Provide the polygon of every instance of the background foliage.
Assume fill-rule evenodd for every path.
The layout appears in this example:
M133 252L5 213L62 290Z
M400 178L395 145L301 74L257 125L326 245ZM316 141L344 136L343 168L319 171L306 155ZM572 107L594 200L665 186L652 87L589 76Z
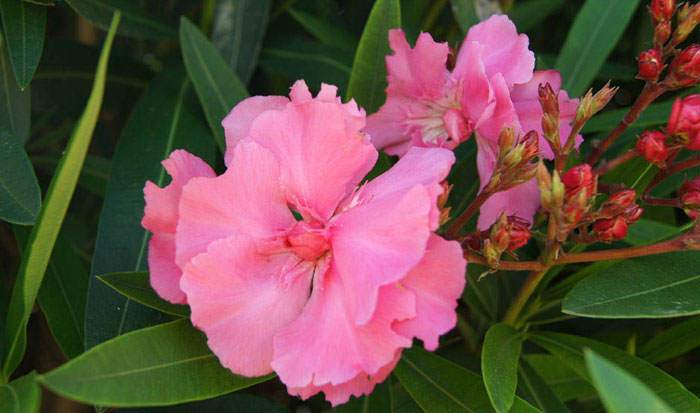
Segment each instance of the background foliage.
M46 411L91 411L86 405L129 407L176 405L166 411L318 411L331 409L319 398L304 402L289 397L277 380L239 378L220 367L201 335L184 319L188 309L164 303L148 288L146 258L147 234L139 224L143 209L142 186L147 179L164 186L167 177L159 162L175 148L185 148L222 169L223 131L218 123L233 105L250 94L286 94L293 81L302 78L316 91L322 82L337 84L345 98L353 97L371 113L383 103L388 28L401 26L412 40L423 30L457 47L469 27L493 7L502 6L528 38L539 68L558 68L572 97L610 79L621 88L609 108L586 125L584 153L621 119L642 84L634 79L636 54L650 47L652 28L641 0L525 0L494 2L479 0L401 0L353 1L329 0L172 0L155 2L122 0L0 0L2 35L0 42L0 265L0 357L0 411L34 412L42 402ZM557 267L548 273L524 322L517 330L498 322L525 274L495 273L479 279L485 269L471 264L457 331L448 335L435 355L416 348L406 351L394 374L371 395L336 409L345 412L538 412L700 412L700 253L681 252L632 260ZM649 207L645 218L633 226L624 244L641 245L674 236L688 221L673 210ZM449 203L457 214L477 192L474 140L461 145L450 181L456 185ZM641 129L666 123L672 99L653 104L615 146L613 153L628 149ZM642 189L656 173L656 167L634 162L613 173L615 179ZM655 189L657 196L668 195L677 188L682 175ZM384 156L373 174L392 162ZM523 258L535 258L535 248L524 250Z

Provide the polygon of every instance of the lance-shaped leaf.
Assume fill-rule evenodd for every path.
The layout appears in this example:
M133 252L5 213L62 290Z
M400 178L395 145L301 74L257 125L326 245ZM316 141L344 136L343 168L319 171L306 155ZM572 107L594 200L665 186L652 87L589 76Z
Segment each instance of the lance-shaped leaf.
M22 1L10 0L0 0L0 9L5 37L14 73L20 87L24 89L29 85L38 65L44 47L44 34L46 22L46 7Z
M521 333L506 324L498 323L490 327L485 336L481 359L482 372L485 386L492 404L496 411L500 413L509 411L513 403L517 386L517 379L518 363L522 346L523 338Z
M38 413L41 402L41 393L40 388L36 381L37 374L33 372L8 383L0 386L0 410L4 412L21 413Z
M4 38L0 33L0 124L16 137L17 140L23 144L28 140L30 129L30 101L31 94L29 88L21 90L15 78L7 52L7 45Z
M667 361L686 353L696 348L700 347L700 317L695 317L690 319L683 321L656 335L652 338L639 349L640 356L652 363L656 364Z
M106 72L112 44L119 22L119 13L115 13L98 62L94 86L84 112L70 138L62 160L55 173L50 185L38 220L32 231L18 271L18 276L14 286L7 316L7 351L3 366L3 376L8 377L19 364L25 352L26 340L26 327L35 300L43 279L56 240L78 180L80 173L97 121L104 93Z
M193 327L187 319L175 321L134 331L98 345L76 358L39 378L40 382L54 392L68 398L97 405L121 407L170 405L211 398L269 380L272 376L246 378L235 375L220 365L218 359L208 348L204 335Z
M102 29L108 29L110 22L110 18L115 11L120 11L122 15L122 23L119 29L121 35L138 38L155 39L161 39L174 37L175 33L174 29L160 18L155 17L150 15L139 6L141 3L130 0L65 0L76 12Z
M149 276L149 272L127 272L123 273L112 273L98 276L97 278L124 296L138 303L162 312L180 317L189 317L190 312L188 306L172 304L160 298L150 285Z
M553 388L548 385L545 381L527 361L523 360L519 367L519 375L521 388L529 399L533 401L544 413L570 413L569 409L558 397Z
M41 206L41 191L34 170L25 150L17 139L8 131L0 130L0 220L22 225L30 225L35 222Z

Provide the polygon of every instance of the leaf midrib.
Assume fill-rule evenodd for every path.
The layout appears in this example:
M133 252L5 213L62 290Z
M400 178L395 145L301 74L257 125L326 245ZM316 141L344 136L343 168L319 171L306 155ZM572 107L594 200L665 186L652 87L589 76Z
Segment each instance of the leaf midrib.
M461 401L457 399L449 392L427 375L412 362L411 360L404 356L401 360L407 364L427 381L444 394L451 400L459 406L463 408L467 411L476 413L475 411L470 409L468 406L464 405Z

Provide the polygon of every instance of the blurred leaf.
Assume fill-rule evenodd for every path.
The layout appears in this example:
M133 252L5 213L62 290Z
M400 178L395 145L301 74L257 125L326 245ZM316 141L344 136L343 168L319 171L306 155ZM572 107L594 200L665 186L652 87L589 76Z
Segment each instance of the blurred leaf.
M632 245L642 245L654 243L670 238L675 235L679 234L679 227L666 224L643 218L629 227L629 232L624 241Z
M518 365L523 339L520 333L508 325L502 323L498 323L491 326L485 336L481 358L481 369L486 390L493 406L498 413L508 412L513 403L517 386L517 377Z
M404 352L400 361L395 370L395 374L409 394L426 413L435 412L489 412L493 411L482 380L478 375L438 356L417 348L412 348ZM510 412L539 412L520 398L516 397Z
M146 271L148 232L141 227L140 222L143 215L144 202L143 189L145 182L149 180L162 187L167 183L168 176L160 164L175 148L185 149L209 161L214 158L215 146L208 129L198 115L198 109L189 92L190 87L184 70L179 64L165 71L152 82L142 98L137 102L124 128L112 159L112 171L101 214L92 266L86 314L86 349L130 330L141 328L165 320L163 315L128 299L97 280L95 276L113 272Z
M15 77L21 89L25 89L29 85L38 65L42 53L44 42L44 34L46 22L46 7L16 0L0 0L0 9L6 42Z
M563 313L596 318L640 318L675 317L700 313L700 277L700 253L693 251L685 251L628 259L588 277L575 286L564 299L562 309Z
M545 413L570 413L570 411L562 401L558 397L553 390L535 370L531 367L527 361L523 360L520 365L519 372L519 387L524 390L531 400L533 400L540 409Z
M328 21L302 11L291 8L288 11L293 18L307 31L322 43L328 46L335 47L350 51L354 51L358 41L349 33L340 27L332 24Z
M238 390L270 379L272 376L246 378L235 375L220 365L218 359L208 348L203 334L191 326L190 321L184 319L131 332L98 345L76 358L39 378L40 382L59 395L87 403L117 407L156 406L171 405L210 398Z
M399 0L377 0L374 4L364 28L355 56L345 98L354 98L360 106L364 107L367 113L374 113L385 100L386 77L385 56L391 53L388 42L388 33L389 29L401 27L401 13Z
M568 91L571 96L581 95L588 87L625 30L639 3L639 0L614 1L587 0L578 13L557 59L556 68L561 72L563 81L562 88Z
M451 0L452 11L454 16L457 21L462 32L466 34L471 26L472 26L480 22L476 12L475 0Z
M497 276L486 277L480 278L480 275L487 271L487 267L476 264L470 264L467 269L468 284L470 287L463 290L462 300L466 303L470 310L481 317L484 321L495 322L498 318L499 291L498 280Z
M588 398L595 395L595 390L586 380L574 373L572 369L558 361L556 357L548 354L529 354L522 357L545 382L548 386L563 403L573 399Z
M205 113L207 120L222 154L225 150L224 132L221 123L224 118L237 103L248 96L246 89L208 39L183 15L180 26L180 41L184 60L187 71Z
M359 398L352 398L349 402L338 407L333 410L334 412L343 413L393 413L393 398L391 384L393 384L390 376L382 383L378 384L370 394Z
M70 359L82 353L84 349L84 318L87 289L87 285L89 276L80 258L64 234L67 227L63 227L57 238L37 299L51 331L57 343L66 357ZM24 247L29 236L29 230L21 227L13 227L21 251Z
M671 413L675 412L664 401L645 385L631 374L590 350L586 349L584 353L589 373L596 388L608 412L613 413L626 413L630 412L641 413Z
M240 413L289 413L289 410L284 406L261 397L248 394L238 393L234 393L208 400L172 406L156 408L132 409L120 409L119 411L125 413L155 413L159 412L166 413Z
M47 192L39 218L31 233L27 247L23 255L10 302L7 319L7 351L3 366L3 376L8 378L23 358L26 344L26 327L39 289L46 271L52 251L74 191L98 118L104 93L106 71L112 44L119 22L119 13L115 13L97 66L94 87L84 112L70 138L62 161L57 168Z
M243 84L247 84L253 74L266 32L271 0L218 0L212 34L212 42L228 64L235 72Z
M637 128L648 128L653 126L665 124L670 113L673 102L673 100L651 104L640 116L638 120L631 125ZM584 133L605 132L612 130L623 118L629 110L628 108L609 110L597 115L587 122L583 130Z
M527 32L541 24L547 17L561 9L564 4L566 4L566 0L529 0L516 2L514 6L508 13L511 19L515 24L519 32Z
M322 82L336 85L342 90L346 90L348 78L351 72L351 66L352 56L335 48L311 41L295 38L271 42L261 52L260 65L266 72L283 74L290 82L303 78L311 88L319 88Z
M14 380L8 384L0 385L0 408L3 412L12 413L35 413L39 412L41 401L41 391L36 381L36 371Z
M588 348L592 350L631 373L657 394L670 406L679 411L685 412L700 411L700 399L684 388L682 384L672 376L641 359L633 356L622 350L587 338L559 333L545 332L533 332L529 334L529 339L555 356L562 363L568 366L580 376L590 382L593 382L587 372L583 355L584 348Z
M149 272L127 272L125 273L113 273L102 275L98 275L97 278L121 294L136 302L162 312L181 317L189 317L189 308L184 305L180 305L172 304L160 298L150 285Z
M17 139L7 131L0 130L0 220L22 225L31 225L36 221L41 205L41 191L32 165L24 149Z
M122 17L122 23L119 29L119 34L130 37L149 39L162 39L174 37L175 33L172 27L159 18L149 15L139 6L140 2L135 2L131 0L65 0L76 12L102 29L107 29L110 23L111 17L116 10L120 10Z
M31 94L29 89L21 90L14 76L7 53L7 46L2 36L0 36L0 75L2 82L0 85L0 127L6 128L10 132L23 144L29 139L30 127L30 100Z
M700 317L696 317L681 322L656 335L647 342L639 351L639 356L654 364L661 363L670 360L686 353L700 346Z

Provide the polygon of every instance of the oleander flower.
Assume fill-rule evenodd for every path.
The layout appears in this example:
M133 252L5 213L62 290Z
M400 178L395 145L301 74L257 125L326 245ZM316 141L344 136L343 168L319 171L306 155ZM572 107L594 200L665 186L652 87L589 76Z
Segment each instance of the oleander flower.
M145 227L154 232L151 248L160 232L174 240L174 260L149 260L151 271L170 283L166 291L181 289L191 309L192 323L206 333L208 344L224 366L243 376L260 376L275 371L290 393L305 398L321 392L335 405L369 392L391 372L403 351L417 336L430 351L437 347L439 336L453 328L456 322L455 307L464 286L465 261L459 244L434 235L439 219L438 196L455 157L450 150L435 148L411 148L389 171L368 182L360 184L377 159L377 152L363 132L366 114L352 101L342 104L334 86L324 85L314 99L303 81L296 82L289 97L252 97L238 104L223 121L227 139L226 172L215 178L196 157L176 151L166 163L174 181L163 190L147 183Z
M488 183L495 166L498 137L502 128L509 127L522 134L535 129L540 135L540 146L544 157L551 159L554 155L542 136L541 121L542 111L538 98L538 85L548 82L559 95L560 115L560 134L563 142L568 137L577 106L577 100L569 98L566 91L561 90L561 78L558 72L551 70L534 72L535 55L528 49L529 40L525 34L518 34L514 25L507 16L495 15L470 29L458 53L454 69L450 72L446 66L449 50L447 43L436 43L428 33L421 33L414 48L410 47L402 30L390 30L389 42L394 54L386 57L388 76L387 100L378 112L369 116L366 129L376 147L390 154L402 156L411 147L441 147L452 149L475 133L478 149L477 164L482 188ZM478 223L479 229L486 229L503 213L520 217L530 222L539 205L537 185L534 180L490 197L481 209ZM579 135L577 145L582 141Z

